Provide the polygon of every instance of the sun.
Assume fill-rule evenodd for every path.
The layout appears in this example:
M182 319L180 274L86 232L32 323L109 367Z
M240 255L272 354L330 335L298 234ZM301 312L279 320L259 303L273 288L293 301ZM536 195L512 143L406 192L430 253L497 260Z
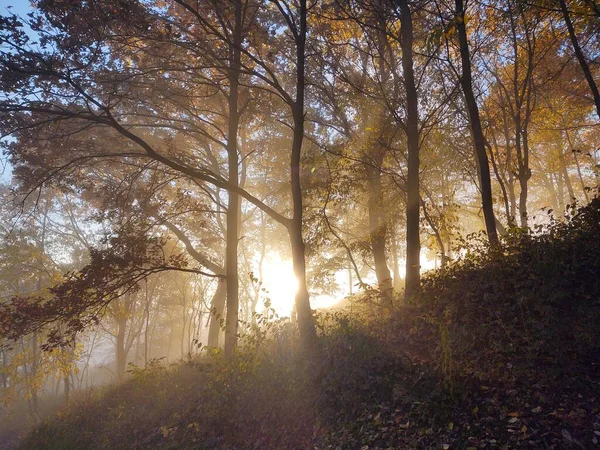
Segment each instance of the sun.
M280 317L290 316L293 308L295 296L298 288L298 281L294 275L292 263L290 260L284 260L276 254L268 255L263 264L263 273L262 286L265 290L260 297L264 300L270 299L271 307L274 308Z

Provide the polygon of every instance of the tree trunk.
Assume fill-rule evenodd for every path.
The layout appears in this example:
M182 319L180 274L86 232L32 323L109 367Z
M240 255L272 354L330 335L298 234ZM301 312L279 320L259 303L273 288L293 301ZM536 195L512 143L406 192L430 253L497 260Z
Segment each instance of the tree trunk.
M440 252L440 265L443 269L447 262L447 260L444 243L439 230L427 211L426 204L424 200L420 198L420 202L423 210L423 215L425 219L434 233L434 237L438 245ZM437 270L437 254L435 255L436 261L435 265Z
M527 179L523 176L519 176L520 191L519 196L520 225L522 229L527 230L528 228L527 197L528 199L528 184Z
M455 0L456 12L456 24L460 47L462 70L462 74L460 80L465 98L475 149L478 169L482 200L482 205L486 229L489 241L492 247L498 247L499 243L493 209L493 204L490 173L488 160L485 147L485 139L483 133L479 112L473 90L469 48L467 38L463 0Z
M304 127L305 63L305 52L307 28L307 9L306 0L300 0L299 13L300 24L298 33L296 37L297 76L296 83L296 98L292 110L294 121L294 128L290 163L291 175L291 187L293 207L293 216L288 228L292 252L293 265L294 273L298 281L298 288L295 298L295 303L301 340L306 350L311 351L315 349L316 341L316 333L313 314L311 308L306 276L305 245L303 239L302 229L303 215L303 202L300 172L301 153L304 134Z
M538 171L541 175L542 181L544 184L547 191L550 195L550 199L552 203L552 208L555 214L559 212L559 208L558 197L556 189L551 175L548 175L542 171Z
M391 255L392 259L393 279L393 289L398 292L401 288L401 280L399 260L398 250L398 246L396 233L394 227L391 227Z
M557 191L559 212L561 216L560 217L564 216L565 208L566 208L564 199L565 195L563 181L562 173L560 172L558 173L552 174L556 177L557 187Z
M406 122L408 154L407 181L406 237L406 266L405 289L405 300L408 300L420 291L420 233L419 224L420 218L419 163L418 99L413 66L413 28L411 12L407 0L396 0L400 8L402 61L404 83L407 99L407 117Z
M127 353L125 344L126 326L127 320L126 316L116 318L117 328L117 334L115 343L116 363L116 372L117 380L119 383L123 382L125 377L126 363Z
M391 307L392 295L392 283L390 271L387 265L386 251L386 244L387 226L383 211L383 195L381 179L381 168L383 161L383 152L379 149L377 154L367 162L366 168L368 191L368 205L370 246L374 262L375 270L378 286L383 302L386 307Z
M31 391L32 399L32 410L35 415L38 411L38 406L37 377L39 354L39 350L38 333L34 331L32 338L32 352L31 375L33 384L32 385L32 393Z
M589 198L588 190L585 184L582 173L580 164L577 155L577 151L573 149L573 154L576 165L578 176L586 203L589 203L590 199Z
M7 374L6 372L8 364L7 363L7 357L6 352L3 348L1 353L2 359L2 369L1 373L2 377L2 385L5 390L8 386Z
M524 128L522 136L523 138L523 158L519 170L519 178L518 176L520 187L519 204L520 220L521 228L528 231L528 212L527 208L528 192L528 182L531 177L531 170L529 166L529 146L528 139L527 124L524 124Z
M493 171L501 189L502 196L505 209L505 213L507 220L508 225L510 228L511 224L510 208L508 194L506 189L505 182L501 174L494 154L494 150L498 150L499 148L495 135L492 131L491 135L493 144L493 148L491 145L487 145L489 152L489 157L492 167Z
M240 206L240 199L237 194L230 191L228 195L226 244L226 267L227 303L224 352L226 357L231 357L237 345L238 333L239 298L238 265L238 246ZM230 48L231 58L229 72L229 91L228 102L229 116L227 144L228 162L228 182L235 187L239 186L238 130L239 126L238 91L241 61L242 25L242 6L240 0L234 1L235 9L235 24L233 32L233 44Z
M219 346L219 336L221 329L221 321L223 317L225 306L227 291L227 286L224 278L219 278L216 290L211 302L211 312L209 326L208 340L207 347L216 348Z
M149 347L149 335L150 313L150 298L148 294L148 290L147 279L145 281L145 298L144 317L145 321L144 336L144 368L148 367Z
M567 190L569 197L569 203L575 202L576 198L574 191L567 169L567 163L563 152L560 148L559 153L561 168L561 172L564 179Z
M70 383L69 376L68 374L63 377L64 391L65 404L69 404L70 400Z
M503 132L506 144L506 164L505 168L508 180L507 181L506 186L510 203L508 223L511 228L515 226L516 216L516 205L515 182L512 167L512 159L511 138L508 127L508 120L506 111L507 107L503 104Z
M598 117L600 118L600 93L596 83L591 72L587 61L579 44L570 16L565 0L559 0L560 5L565 23L567 27L570 39L577 59L581 67L593 97Z

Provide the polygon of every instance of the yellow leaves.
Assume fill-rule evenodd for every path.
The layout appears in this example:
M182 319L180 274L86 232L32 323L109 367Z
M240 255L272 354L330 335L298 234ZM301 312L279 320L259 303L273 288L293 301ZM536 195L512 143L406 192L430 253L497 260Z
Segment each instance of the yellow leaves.
M189 424L188 424L187 428L196 432L200 432L200 424L197 422L193 422Z
M345 42L358 38L362 38L362 33L359 27L355 23L348 21L331 21L328 23L331 33L330 39L334 42Z
M456 31L456 29L454 25L452 25L443 33L443 37L446 39L450 39L454 34Z
M160 430L164 438L167 438L176 432L178 428L178 426L169 427L167 426L161 426Z
M51 277L50 282L50 286L52 287L56 286L61 283L64 279L63 275L58 272L55 272Z

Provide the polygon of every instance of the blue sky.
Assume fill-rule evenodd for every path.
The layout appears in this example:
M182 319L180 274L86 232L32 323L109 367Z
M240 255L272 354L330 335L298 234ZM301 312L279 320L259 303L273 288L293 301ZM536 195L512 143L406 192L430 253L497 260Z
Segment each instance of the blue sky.
M12 12L18 15L25 15L31 9L29 0L0 0L0 14L7 14L7 7L12 6L8 11Z
M9 13L13 13L23 17L31 10L31 6L29 0L0 0L0 15L5 15ZM8 164L3 155L0 155L0 183L10 183L12 168Z

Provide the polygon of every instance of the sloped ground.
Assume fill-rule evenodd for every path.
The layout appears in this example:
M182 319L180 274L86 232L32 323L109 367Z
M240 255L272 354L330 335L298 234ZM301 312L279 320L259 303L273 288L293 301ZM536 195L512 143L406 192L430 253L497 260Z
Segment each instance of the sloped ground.
M168 368L159 365L144 371L135 371L126 384L88 395L36 429L20 446L24 449L366 449L449 448L454 449L497 448L570 449L599 447L600 435L600 319L600 201L596 200L589 206L574 212L566 224L555 224L540 237L513 235L502 254L474 249L461 261L425 280L422 296L413 305L401 307L392 317L373 319L374 314L335 312L322 317L320 356L309 361L298 348L295 333L285 324L269 324L268 329L249 338L246 346L233 361L224 361L219 354L212 354Z

